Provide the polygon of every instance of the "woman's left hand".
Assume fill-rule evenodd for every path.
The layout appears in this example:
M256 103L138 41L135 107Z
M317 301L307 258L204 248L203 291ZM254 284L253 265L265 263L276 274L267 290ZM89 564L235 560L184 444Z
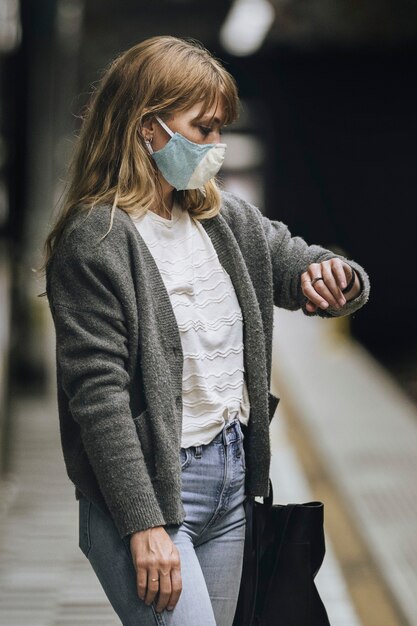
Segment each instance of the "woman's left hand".
M301 276L301 286L303 293L308 300L306 307L307 311L313 313L319 308L324 310L328 308L339 309L345 305L347 300L342 291L349 283L352 277L352 268L345 262L338 258L333 258L319 263L312 263ZM348 293L349 299L358 293L358 278L356 277L355 283Z

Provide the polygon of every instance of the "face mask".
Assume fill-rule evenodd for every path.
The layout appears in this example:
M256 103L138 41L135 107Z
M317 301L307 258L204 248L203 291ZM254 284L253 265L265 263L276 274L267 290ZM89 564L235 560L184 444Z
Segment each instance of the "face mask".
M171 137L167 144L161 149L154 152L148 142L148 148L160 171L164 178L177 190L195 189L201 187L217 174L224 160L226 148L226 144L222 143L213 144L198 144L190 141L178 132L174 133L168 127L160 118L155 118Z

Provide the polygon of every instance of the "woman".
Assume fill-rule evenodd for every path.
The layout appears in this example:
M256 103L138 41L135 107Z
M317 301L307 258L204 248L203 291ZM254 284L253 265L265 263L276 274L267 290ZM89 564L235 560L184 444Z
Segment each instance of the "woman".
M239 590L244 538L244 498L267 495L270 457L269 424L278 400L269 394L273 305L326 317L350 314L367 302L369 281L361 266L291 235L284 224L265 219L259 210L234 195L218 191L214 180L227 148L220 141L221 129L237 118L238 100L236 85L224 68L200 45L170 37L152 37L118 56L105 74L89 106L76 148L65 208L46 242L47 294L56 329L58 402L63 450L68 474L75 486L80 509L80 546L89 560L123 625L231 626Z

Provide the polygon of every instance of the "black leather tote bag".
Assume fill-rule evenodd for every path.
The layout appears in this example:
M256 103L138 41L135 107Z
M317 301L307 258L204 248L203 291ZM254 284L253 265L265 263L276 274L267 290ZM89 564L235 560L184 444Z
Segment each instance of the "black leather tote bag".
M273 505L272 485L270 482L270 495L261 503L249 498L245 501L246 517L246 530L243 569L239 596L233 626L330 626L326 610L315 585L314 579L323 561L325 553L325 542L323 525L324 517L324 504L316 501L299 504Z

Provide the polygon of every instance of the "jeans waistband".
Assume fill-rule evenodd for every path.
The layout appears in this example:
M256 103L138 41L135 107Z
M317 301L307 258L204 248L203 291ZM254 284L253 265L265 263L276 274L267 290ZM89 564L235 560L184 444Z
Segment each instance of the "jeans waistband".
M192 451L195 457L200 458L202 453L203 448L213 445L222 445L227 446L238 441L243 441L244 437L239 419L238 419L237 415L230 420L226 422L223 428L213 439L210 443L204 445L190 446L188 450Z
M220 443L226 446L231 444L244 438L242 431L240 422L237 416L230 421L226 422L221 432L213 439L211 443Z

